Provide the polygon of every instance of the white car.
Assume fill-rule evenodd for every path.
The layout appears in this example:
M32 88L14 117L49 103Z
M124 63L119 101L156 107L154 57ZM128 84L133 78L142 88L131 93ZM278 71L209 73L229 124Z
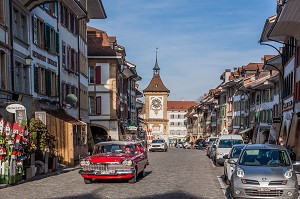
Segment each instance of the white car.
M238 145L233 145L229 154L224 155L223 158L225 159L224 166L224 179L226 184L230 184L230 180L233 172L234 172L235 168L235 164L230 164L231 161L228 160L234 160L234 162L237 162L238 158L241 153L243 148L244 148L245 144L236 144Z
M178 142L176 146L176 148L183 148L183 143L182 142Z
M191 143L190 142L186 142L183 144L183 148L186 149L191 149Z
M158 151L162 151L166 152L168 149L168 147L164 139L156 139L154 140L153 140L149 146L149 151L151 152Z

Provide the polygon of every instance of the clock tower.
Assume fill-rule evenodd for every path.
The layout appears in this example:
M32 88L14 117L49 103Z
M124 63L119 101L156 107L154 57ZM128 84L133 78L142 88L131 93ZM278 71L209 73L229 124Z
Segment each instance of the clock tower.
M164 85L160 77L160 69L158 65L157 58L157 51L156 53L156 60L155 65L153 69L153 76L148 86L143 91L145 98L145 120L148 129L150 129L153 139L165 139L166 143L168 143L168 127L167 108L167 104L168 98L170 91Z

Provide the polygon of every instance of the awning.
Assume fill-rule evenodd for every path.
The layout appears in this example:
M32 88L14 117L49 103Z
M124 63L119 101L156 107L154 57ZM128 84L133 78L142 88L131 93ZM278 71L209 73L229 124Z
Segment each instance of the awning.
M286 2L282 8L282 9L281 13L277 17L275 23L272 27L272 28L268 34L268 37L271 38L279 36L284 36L289 37L287 36L292 36L298 39L300 38L300 30L299 32L300 26L300 11L299 13L300 7L300 1L298 0L286 0ZM277 41L283 41L286 39L281 38L281 39Z
M266 61L266 63L263 67L264 70L276 70L277 67L281 72L282 70L282 57L279 55L278 55L274 57L269 59L269 60ZM273 67L275 66L276 68Z
M247 128L249 129L246 129L238 133L238 134L242 134L250 131L251 130L253 129L251 128Z
M261 35L260 42L266 42L272 40L281 41L285 39L286 37L287 36L282 36L270 37L270 30L271 32L273 27L275 24L275 20L276 22L277 15L269 17L266 21Z

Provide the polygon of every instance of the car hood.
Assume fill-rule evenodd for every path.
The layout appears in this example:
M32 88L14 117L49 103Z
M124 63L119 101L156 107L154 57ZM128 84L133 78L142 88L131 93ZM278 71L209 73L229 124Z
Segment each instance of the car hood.
M243 178L245 179L249 179L253 180L262 181L262 178L267 178L267 181L276 180L283 178L284 178L284 173L288 170L292 168L290 167L275 167L257 166L238 166L238 168L240 168L244 170L244 174L245 173Z
M133 155L129 154L99 154L91 156L90 155L89 159L91 163L120 163L125 159L129 159L133 158Z

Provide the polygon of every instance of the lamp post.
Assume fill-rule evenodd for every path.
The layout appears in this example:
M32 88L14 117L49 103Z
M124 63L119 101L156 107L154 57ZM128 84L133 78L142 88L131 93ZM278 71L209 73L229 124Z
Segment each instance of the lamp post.
M27 66L31 66L32 64L33 59L32 59L30 55L29 55L24 58L25 62L25 63Z

